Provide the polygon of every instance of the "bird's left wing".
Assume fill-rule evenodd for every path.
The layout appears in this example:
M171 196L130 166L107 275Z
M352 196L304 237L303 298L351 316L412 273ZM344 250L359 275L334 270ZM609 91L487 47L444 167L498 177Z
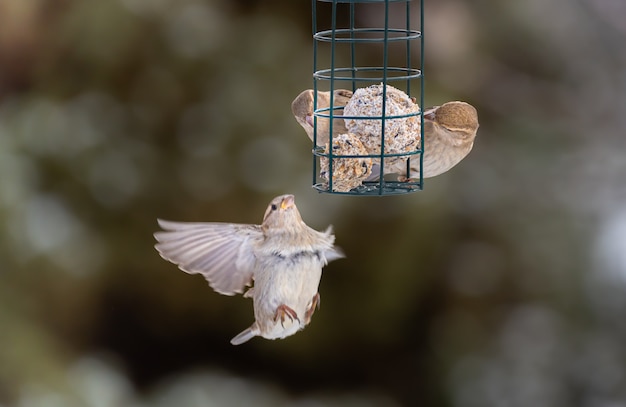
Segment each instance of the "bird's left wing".
M163 221L159 219L158 223L164 230L153 234L158 242L155 247L163 258L179 266L181 270L191 274L202 274L216 292L226 295L242 293L246 286L251 284L255 263L254 246L263 240L263 233L260 226L254 225L222 223L194 223Z

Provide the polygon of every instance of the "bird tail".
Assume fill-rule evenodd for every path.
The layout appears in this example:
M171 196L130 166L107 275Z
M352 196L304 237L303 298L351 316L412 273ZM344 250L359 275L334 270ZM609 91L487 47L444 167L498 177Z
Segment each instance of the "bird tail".
M257 330L256 330L254 325L246 329L234 337L230 342L233 345L238 345L242 344L246 342L258 334Z

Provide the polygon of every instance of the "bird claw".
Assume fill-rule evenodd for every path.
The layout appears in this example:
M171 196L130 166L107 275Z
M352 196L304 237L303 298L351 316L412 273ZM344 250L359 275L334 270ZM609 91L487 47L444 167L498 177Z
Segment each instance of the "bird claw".
M275 323L280 317L281 325L284 327L285 316L290 317L291 321L297 320L299 322L300 322L296 312L291 308L284 304L282 304L277 307L274 318Z
M315 310L320 308L321 300L319 293L317 293L313 296L311 304L311 306L306 310L305 315L305 325L307 325L310 323L313 313L314 315Z

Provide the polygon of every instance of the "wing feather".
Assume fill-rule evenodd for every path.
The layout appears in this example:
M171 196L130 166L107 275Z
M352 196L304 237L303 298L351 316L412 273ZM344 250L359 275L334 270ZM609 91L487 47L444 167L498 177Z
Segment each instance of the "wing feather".
M256 225L249 225L222 223L195 223L163 221L159 219L158 223L165 230L154 233L157 243L155 247L163 258L177 265L182 270L191 274L202 274L214 290L221 294L230 295L237 293L242 293L246 286L251 284L255 265L254 246L263 240L263 233L260 227Z

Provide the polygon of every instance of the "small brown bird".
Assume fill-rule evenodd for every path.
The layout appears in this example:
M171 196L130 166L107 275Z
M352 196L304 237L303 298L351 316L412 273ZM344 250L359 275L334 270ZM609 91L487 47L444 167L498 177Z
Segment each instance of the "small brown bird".
M320 299L318 289L323 266L333 260L344 257L342 251L333 245L335 238L330 227L324 232L316 231L305 224L295 204L294 195L282 195L273 199L268 206L261 225L222 223L183 223L158 220L159 225L165 230L154 234L158 243L154 246L163 258L178 265L180 269L190 274L202 274L214 290L225 295L240 293L254 281L254 285L243 296L253 299L255 322L231 340L232 345L240 345L255 336L271 339L284 338L294 334L308 325Z
M457 101L451 101L424 111L424 149L423 166L424 178L430 178L441 174L451 169L467 156L471 150L479 127L477 111L473 106L465 102ZM412 160L410 178L419 178L419 159ZM406 167L391 171L399 174L406 173ZM404 177L400 177L401 182Z
M291 106L293 114L296 120L304 129L311 140L313 142L314 130L314 91L309 89L300 93L294 100ZM330 124L330 118L318 117L317 122L317 146L323 146L329 142ZM344 89L339 89L334 91L333 106L342 108L346 106L352 96L352 92ZM317 91L317 109L327 108L330 107L330 92ZM348 133L344 121L341 117L333 120L333 135ZM343 114L342 109L334 109L333 115L341 116ZM331 114L328 111L323 114Z

